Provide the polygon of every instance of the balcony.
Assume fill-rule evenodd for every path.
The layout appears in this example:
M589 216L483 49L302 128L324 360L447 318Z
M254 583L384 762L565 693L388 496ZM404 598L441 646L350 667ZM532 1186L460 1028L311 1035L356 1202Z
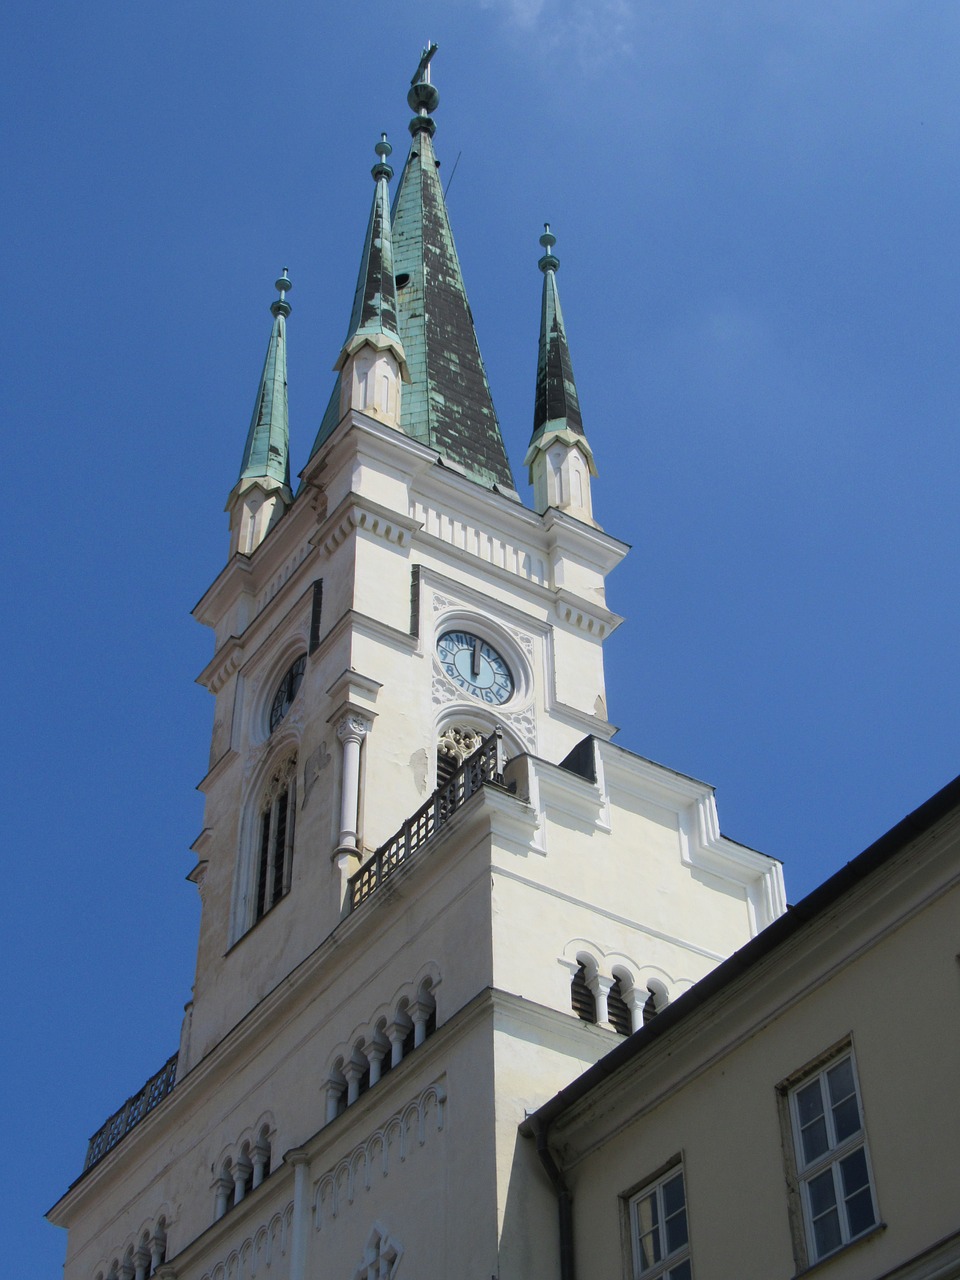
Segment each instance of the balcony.
M429 799L348 881L347 902L351 912L361 905L401 866L423 848L443 827L458 809L486 784L503 785L504 753L501 730L497 728L460 766L447 782L436 789Z
M85 1173L107 1155L127 1134L172 1091L176 1078L178 1056L176 1052L155 1075L151 1077L139 1091L128 1099L122 1108L112 1115L89 1141L83 1172Z

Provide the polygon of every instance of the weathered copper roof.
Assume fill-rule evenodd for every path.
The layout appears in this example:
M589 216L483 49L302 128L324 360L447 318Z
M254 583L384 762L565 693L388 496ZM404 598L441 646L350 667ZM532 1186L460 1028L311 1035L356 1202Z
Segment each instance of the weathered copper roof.
M422 127L415 133L396 199L394 222L394 264L397 282L400 332L410 371L411 384L403 389L402 424L404 431L463 468L470 477L486 485L499 485L511 491L515 488L482 361L441 186L430 130Z
M243 456L239 479L271 478L288 487L290 482L286 344L285 320L292 309L284 294L292 287L284 269L283 275L275 284L281 296L271 304L274 321Z
M550 429L564 427L580 435L584 434L580 407L563 319L556 279L559 262L552 250L556 240L546 223L545 232L539 241L546 251L538 263L543 273L542 309L533 432L531 444Z
M491 397L449 221L432 141L435 125L429 113L436 108L440 96L427 77L434 47L425 52L407 99L417 114L409 126L413 139L393 209L392 244L389 211L380 193L387 183L380 181L367 234L347 344L373 329L392 338L394 324L405 362L401 406L401 427L406 434L428 446L480 484L516 491ZM333 432L340 418L340 381L339 376L312 449L311 457Z

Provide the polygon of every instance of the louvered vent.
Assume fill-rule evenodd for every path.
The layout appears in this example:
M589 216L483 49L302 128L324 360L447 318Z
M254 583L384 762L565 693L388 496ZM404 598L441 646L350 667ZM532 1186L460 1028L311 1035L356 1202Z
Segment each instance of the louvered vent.
M618 1034L626 1036L631 1034L632 1026L630 1011L623 997L620 979L616 978L608 994L608 1019Z
M573 977L571 984L571 1001L572 1009L581 1020L591 1023L596 1023L596 1006L595 997L588 987L584 965L581 963Z

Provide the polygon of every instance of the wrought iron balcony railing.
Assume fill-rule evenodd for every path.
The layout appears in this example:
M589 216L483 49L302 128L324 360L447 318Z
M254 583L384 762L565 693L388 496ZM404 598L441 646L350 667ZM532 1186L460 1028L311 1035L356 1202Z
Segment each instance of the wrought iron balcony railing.
M428 801L348 880L348 910L353 911L375 892L400 866L422 848L466 801L487 783L503 784L504 754L501 730L496 729L461 765L449 780L436 789Z
M84 1173L105 1156L151 1111L172 1091L176 1077L178 1054L175 1053L154 1076L149 1079L140 1091L128 1099L124 1106L109 1118L90 1140L84 1165Z

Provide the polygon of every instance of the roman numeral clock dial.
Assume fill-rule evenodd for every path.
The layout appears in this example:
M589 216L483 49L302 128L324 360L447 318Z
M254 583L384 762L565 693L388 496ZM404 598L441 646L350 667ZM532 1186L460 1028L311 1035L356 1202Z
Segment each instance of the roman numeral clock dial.
M508 664L493 646L481 638L467 631L456 630L444 633L437 639L437 656L445 672L459 687L472 696L490 705L503 705L514 693L514 679Z

